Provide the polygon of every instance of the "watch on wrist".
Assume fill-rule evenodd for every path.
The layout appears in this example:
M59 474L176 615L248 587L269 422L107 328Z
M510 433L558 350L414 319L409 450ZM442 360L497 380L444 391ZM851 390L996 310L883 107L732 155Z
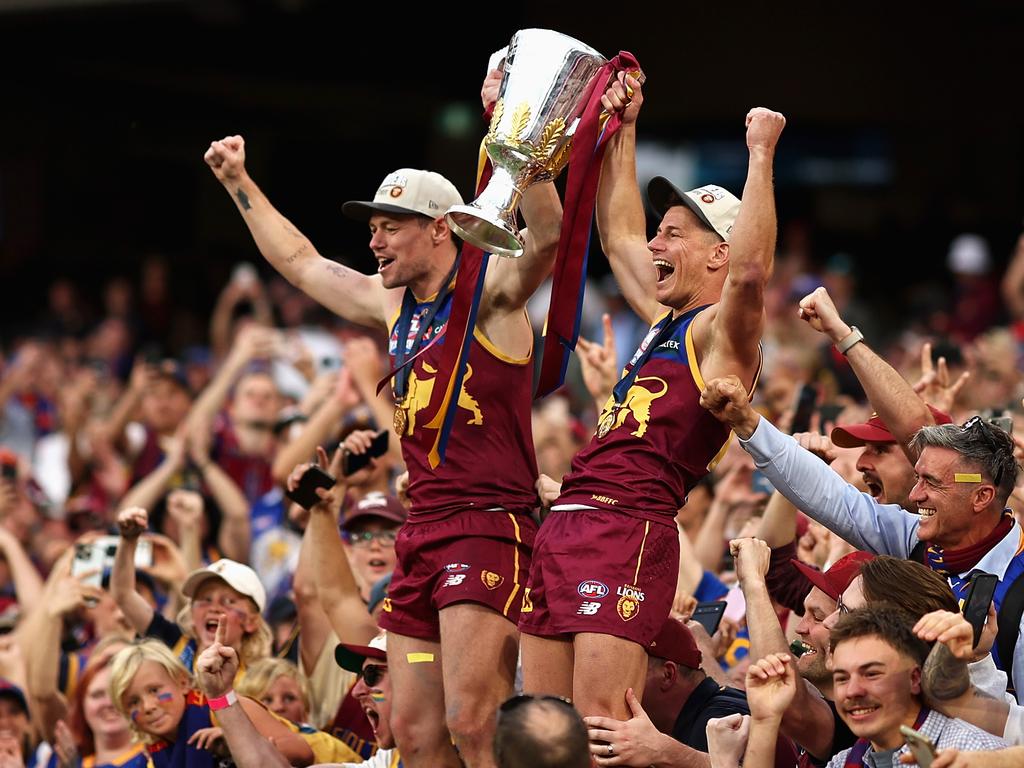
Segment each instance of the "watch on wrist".
M864 339L862 332L855 326L851 326L851 330L849 334L836 343L835 347L840 354L846 355L849 349Z

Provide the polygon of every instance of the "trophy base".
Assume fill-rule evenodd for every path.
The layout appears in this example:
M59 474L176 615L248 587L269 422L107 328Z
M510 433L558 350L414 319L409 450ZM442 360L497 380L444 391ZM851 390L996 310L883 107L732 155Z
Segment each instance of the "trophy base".
M451 206L445 216L451 228L460 238L486 252L509 258L520 258L524 252L524 242L518 231L499 218L489 218L477 207L471 205Z

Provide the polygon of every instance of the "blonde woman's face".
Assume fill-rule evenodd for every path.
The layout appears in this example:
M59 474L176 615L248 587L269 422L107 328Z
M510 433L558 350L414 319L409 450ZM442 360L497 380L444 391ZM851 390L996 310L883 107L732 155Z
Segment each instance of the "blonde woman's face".
M308 717L303 701L301 689L296 681L288 675L282 674L275 679L260 699L263 704L274 713L297 724L305 723Z
M172 740L175 736L186 705L185 699L188 689L184 681L173 678L161 665L154 661L147 660L142 663L123 694L122 703L131 721L142 731L156 737Z

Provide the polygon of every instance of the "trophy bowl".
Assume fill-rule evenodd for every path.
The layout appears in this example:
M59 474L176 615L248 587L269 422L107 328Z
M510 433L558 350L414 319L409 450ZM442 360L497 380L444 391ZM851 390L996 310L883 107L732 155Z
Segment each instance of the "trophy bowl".
M492 175L485 188L472 203L450 207L445 215L451 228L459 237L484 251L507 257L520 257L524 250L524 242L518 228L516 214L523 193L532 183L554 180L568 163L572 139L592 80L607 62L606 58L590 47L570 37L550 30L528 29L519 31L512 37L504 63L504 74L488 131L482 143L492 164Z

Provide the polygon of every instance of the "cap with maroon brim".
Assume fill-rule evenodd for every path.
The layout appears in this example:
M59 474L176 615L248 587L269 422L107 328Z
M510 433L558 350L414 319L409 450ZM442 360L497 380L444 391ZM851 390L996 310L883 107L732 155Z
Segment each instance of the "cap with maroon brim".
M855 551L837 560L830 568L823 572L796 559L792 559L791 563L818 588L829 596L832 600L837 600L859 574L864 564L874 559L875 556L871 553L860 551Z
M365 645L360 645L339 643L335 649L335 660L340 667L348 671L359 674L362 670L364 663L368 658L387 662L386 632L382 632Z
M867 422L837 426L832 431L830 436L833 443L838 447L847 448L863 447L866 443L895 443L896 439L877 413L873 413ZM929 405L928 407L937 425L952 423L951 416Z

